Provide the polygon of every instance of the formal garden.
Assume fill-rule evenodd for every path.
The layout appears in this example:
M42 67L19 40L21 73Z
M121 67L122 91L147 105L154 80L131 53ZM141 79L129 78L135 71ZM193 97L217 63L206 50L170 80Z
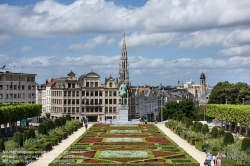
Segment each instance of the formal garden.
M4 142L4 141L0 139L0 166L24 166L40 157L42 154L52 150L54 146L60 144L63 139L65 139L74 132L78 130L78 128L82 127L82 123L78 121L71 121L69 116L65 116L67 117L62 117L55 119L55 121L50 120L40 124L36 131L32 128L22 131L24 132L16 131L14 134L13 139Z
M211 129L210 130L207 124L202 124L201 122L195 121L189 118L181 116L177 116L176 120L171 120L164 125L170 129L197 149L201 151L207 153L210 149L215 156L219 152L223 152L223 166L244 165L250 165L250 138L246 137L239 138L235 133L240 133L248 134L247 129L249 122L249 106L235 105L225 105L211 104L207 106L207 115L211 117L218 117L222 120L220 128L216 126ZM234 134L229 129L233 128ZM245 128L241 128L244 123Z
M181 148L177 145L160 130L155 125L149 124L120 125L116 124L94 124L82 135L74 141L75 142L56 158L53 162L49 164L50 166L67 165L106 165L167 165L195 165L199 166L200 164L195 160Z

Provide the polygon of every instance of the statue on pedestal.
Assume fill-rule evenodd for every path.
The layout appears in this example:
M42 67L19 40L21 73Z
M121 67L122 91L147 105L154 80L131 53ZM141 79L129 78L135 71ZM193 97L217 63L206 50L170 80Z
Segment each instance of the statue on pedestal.
M124 84L123 84L120 86L119 95L121 98L121 105L124 106L126 105L127 91L127 86Z

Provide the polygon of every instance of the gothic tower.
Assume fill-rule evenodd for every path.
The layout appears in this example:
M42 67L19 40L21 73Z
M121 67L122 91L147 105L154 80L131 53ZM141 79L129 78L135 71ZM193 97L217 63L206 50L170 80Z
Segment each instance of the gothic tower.
M126 46L125 37L125 33L123 39L123 40L121 53L119 67L119 85L123 84L123 83L128 86L129 86L129 77L128 62L127 53Z
M200 94L203 94L205 92L206 88L206 78L204 73L202 72L200 76Z

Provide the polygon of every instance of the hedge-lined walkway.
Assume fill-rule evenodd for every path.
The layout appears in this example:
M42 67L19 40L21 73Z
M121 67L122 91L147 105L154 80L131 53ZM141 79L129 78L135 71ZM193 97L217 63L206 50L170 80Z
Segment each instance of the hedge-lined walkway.
M61 153L68 147L79 137L85 132L85 127L83 127L79 129L67 138L68 139L62 140L62 142L58 145L53 147L53 150L49 152L45 153L37 160L36 161L29 164L27 165L30 166L47 166ZM93 124L89 124L89 128L91 125Z
M200 163L200 166L204 166L204 162L206 158L206 153L200 151L195 148L196 147L191 145L185 140L184 140L178 136L178 135L174 133L169 129L166 126L165 128L165 124L156 124L157 127L161 130L170 138L177 144L181 147L190 155L198 162Z

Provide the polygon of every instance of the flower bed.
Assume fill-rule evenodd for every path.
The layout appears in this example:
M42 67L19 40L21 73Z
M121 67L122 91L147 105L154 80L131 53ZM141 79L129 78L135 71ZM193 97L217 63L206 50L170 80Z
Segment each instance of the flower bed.
M127 164L152 165L164 164L165 165L173 165L181 162L181 166L190 165L199 166L199 164L190 156L182 150L175 144L154 125L147 124L129 125L95 124L86 132L79 138L66 150L53 161L50 165L51 166L82 164L95 164L93 165L103 164L107 165L112 164L116 165L120 163L121 165L125 163ZM64 162L60 162L61 159Z

